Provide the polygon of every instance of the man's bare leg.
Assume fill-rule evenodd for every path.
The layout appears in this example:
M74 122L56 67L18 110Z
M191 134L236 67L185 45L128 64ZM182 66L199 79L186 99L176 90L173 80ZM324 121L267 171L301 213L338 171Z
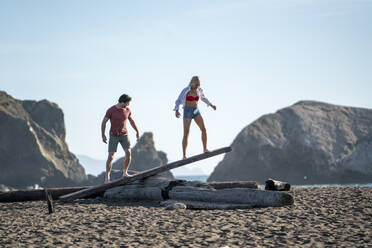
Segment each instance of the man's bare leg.
M130 165L131 159L131 149L125 149L125 157L124 164L123 177L129 177L132 176L128 174L128 170Z
M112 160L113 162L115 152L109 152L106 164L106 168L105 183L111 182L110 181L110 174L112 166Z

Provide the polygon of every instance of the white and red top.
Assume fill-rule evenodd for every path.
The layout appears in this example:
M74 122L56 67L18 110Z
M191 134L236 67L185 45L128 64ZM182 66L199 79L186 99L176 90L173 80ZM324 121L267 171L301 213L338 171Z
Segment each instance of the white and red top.
M175 103L175 106L173 110L176 111L178 110L180 105L186 106L185 105L187 94L190 91L191 87L189 86L185 88L181 91L181 92L178 98ZM199 87L197 90L197 94L199 98L209 106L211 105L211 103L205 96L203 92L202 88Z

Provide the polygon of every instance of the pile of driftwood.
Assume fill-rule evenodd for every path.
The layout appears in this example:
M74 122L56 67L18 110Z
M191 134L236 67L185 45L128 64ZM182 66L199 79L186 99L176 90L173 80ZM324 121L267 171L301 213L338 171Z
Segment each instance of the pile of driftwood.
M161 205L168 207L173 205L184 206L180 208L197 209L233 209L259 207L280 206L291 205L294 201L292 195L284 192L260 190L257 182L238 181L232 182L212 182L206 183L178 180L172 180L167 178L157 177L151 177L144 180L106 190L104 194L104 198L112 200L137 201L156 201L161 202Z
M116 200L132 202L135 201L155 201L170 209L175 208L200 209L233 209L259 207L280 206L291 205L294 201L292 195L285 192L277 191L283 189L273 189L274 191L258 189L258 183L249 181L217 182L204 182L177 180L161 177L154 176L142 180L138 180L129 184L112 188L107 190L103 193L90 195L89 198L94 198L98 196L108 200ZM0 202L32 201L45 200L46 198L45 190L30 190L12 191L0 193ZM78 191L87 187L72 187L68 188L49 188L48 192L52 199L56 200L62 195ZM277 185L282 182L275 181Z

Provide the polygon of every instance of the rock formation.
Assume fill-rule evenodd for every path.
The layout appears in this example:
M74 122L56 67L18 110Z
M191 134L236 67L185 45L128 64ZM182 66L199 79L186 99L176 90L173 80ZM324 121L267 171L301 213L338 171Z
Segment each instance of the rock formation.
M46 100L38 101L21 101L13 98L4 92L0 90L0 183L11 187L22 188L37 184L43 187L60 186L69 186L78 184L87 179L84 169L79 163L77 159L68 149L65 139L65 129L63 112L57 105Z
M138 171L142 171L150 169L159 166L167 164L168 161L166 153L161 151L157 151L154 144L153 135L151 132L145 132L140 138L136 145L132 149L132 158L129 170L129 174L133 174ZM124 164L124 156L114 162L112 168L111 179L117 179L122 176L122 172ZM104 182L105 171L96 177L89 176L89 180L88 185L96 185ZM168 171L160 174L161 176L170 178L174 178L171 172ZM117 149L121 149L120 143ZM105 166L104 163L102 169L105 170ZM131 141L132 145L136 141Z
M207 181L244 180L254 180L264 183L267 178L273 178L286 181L292 184L343 183L372 183L372 109L346 107L311 101L301 101L294 105L280 110L275 113L263 116L243 129L234 140L232 145L233 151L227 154L223 160L218 165Z
M137 144L133 147L132 152L132 160L131 164L130 169L136 171L141 171L151 169L151 168L167 164L168 161L166 153L160 151L156 151L153 138L153 134L150 132L145 132L140 138ZM113 165L113 169L123 170L124 157L117 160ZM173 177L170 172L166 175Z

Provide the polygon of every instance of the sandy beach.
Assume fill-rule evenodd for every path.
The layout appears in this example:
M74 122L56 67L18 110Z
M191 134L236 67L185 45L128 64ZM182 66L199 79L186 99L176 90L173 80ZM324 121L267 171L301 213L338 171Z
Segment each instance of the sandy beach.
M299 188L289 191L294 195L295 201L294 206L231 210L166 210L157 203L131 203L107 201L99 198L90 200L79 200L72 204L56 205L54 214L48 215L46 202L0 203L0 247L372 247L372 187L363 188L355 187L331 187L329 188Z

